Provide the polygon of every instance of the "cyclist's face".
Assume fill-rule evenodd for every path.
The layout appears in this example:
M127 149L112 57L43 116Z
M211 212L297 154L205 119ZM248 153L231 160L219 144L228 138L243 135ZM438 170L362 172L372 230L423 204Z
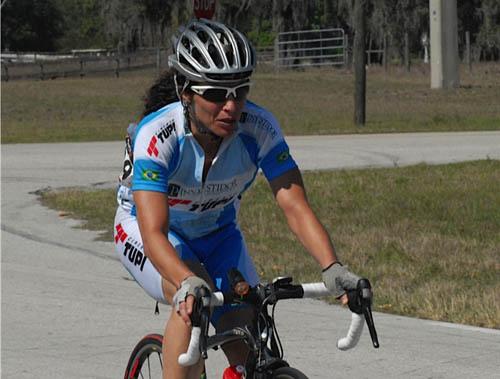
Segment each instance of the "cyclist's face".
M194 107L194 116L196 117L197 121L201 123L213 133L218 136L223 138L229 136L235 132L239 120L246 100L246 94L238 96L237 99L232 95L220 102L211 101L195 93L188 95Z

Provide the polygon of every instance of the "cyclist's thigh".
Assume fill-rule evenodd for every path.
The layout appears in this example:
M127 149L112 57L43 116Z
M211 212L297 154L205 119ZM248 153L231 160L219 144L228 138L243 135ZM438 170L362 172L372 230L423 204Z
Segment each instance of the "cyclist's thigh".
M166 302L163 294L161 277L150 261L144 253L143 244L136 217L124 210L118 207L115 218L114 238L115 242L115 249L122 263L127 270L142 288L152 297L157 301L164 303Z
M148 295L160 302L167 303L164 291L169 285L163 285L161 276L151 262L144 253L143 244L136 217L123 209L119 208L116 213L114 234L115 244L115 250L119 256L122 263L127 270ZM169 233L168 239L173 245L179 255L197 275L204 277L208 280L208 275L196 257L180 237L173 233Z

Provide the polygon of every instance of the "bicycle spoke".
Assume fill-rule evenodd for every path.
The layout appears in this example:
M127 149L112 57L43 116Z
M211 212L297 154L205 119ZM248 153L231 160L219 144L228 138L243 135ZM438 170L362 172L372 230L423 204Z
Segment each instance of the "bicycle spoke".
M150 361L149 356L147 357L148 365L149 379L151 379L151 372Z

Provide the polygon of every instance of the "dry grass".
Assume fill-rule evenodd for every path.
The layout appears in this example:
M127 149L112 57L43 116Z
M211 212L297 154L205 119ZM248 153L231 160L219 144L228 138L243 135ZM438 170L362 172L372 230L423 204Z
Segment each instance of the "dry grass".
M500 203L500 161L482 161L450 165L434 166L421 165L403 168L305 173L304 177L310 202L327 229L331 231L341 259L356 272L370 279L376 291L375 309L386 312L495 328L500 328ZM290 275L299 281L316 281L320 279L319 270L316 264L301 247L289 230L264 179L260 176L255 184L243 198L240 220L246 239L262 278L269 280L276 276ZM75 216L89 220L88 225L98 229L107 228L106 239L111 239L112 222L115 205L113 190L93 193L73 192L45 195L45 202L53 207L73 212ZM89 209L96 204L100 204L99 211Z
M312 69L305 71L290 71L277 73L257 72L250 99L270 109L277 117L287 135L427 131L468 130L491 130L500 128L500 64L476 65L472 74L462 69L461 88L448 91L430 90L428 66L415 66L410 74L395 66L387 74L380 67L372 66L367 72L367 125L357 129L353 124L353 73L345 70ZM110 76L40 81L15 81L2 83L2 143L109 140L122 139L129 122L137 120L141 110L142 97L155 76L154 71L124 73L119 79Z

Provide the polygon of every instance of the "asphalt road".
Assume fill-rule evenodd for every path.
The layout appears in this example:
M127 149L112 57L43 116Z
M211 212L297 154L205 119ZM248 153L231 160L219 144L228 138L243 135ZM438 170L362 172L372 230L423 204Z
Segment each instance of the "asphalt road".
M95 242L96 233L74 228L78 223L40 206L35 191L49 187L55 188L77 186L94 187L113 186L120 170L123 144L117 142L103 143L1 145L1 200L2 253L1 260L2 307L1 378L118 378L123 376L124 368L133 345L143 334L161 331L169 309L162 306L160 316L154 316L154 304L130 278L115 257L112 242ZM349 352L336 351L335 341L345 333L350 313L341 307L310 300L284 303L278 307L278 323L288 360L313 378L499 378L500 331L382 314L374 314L382 348L374 350L366 331L357 348ZM500 159L500 132L480 133L447 133L301 137L289 138L292 152L302 169L348 168L398 166L426 162L432 164L481 159ZM210 377L215 378L225 364L220 352L212 352L208 364Z

